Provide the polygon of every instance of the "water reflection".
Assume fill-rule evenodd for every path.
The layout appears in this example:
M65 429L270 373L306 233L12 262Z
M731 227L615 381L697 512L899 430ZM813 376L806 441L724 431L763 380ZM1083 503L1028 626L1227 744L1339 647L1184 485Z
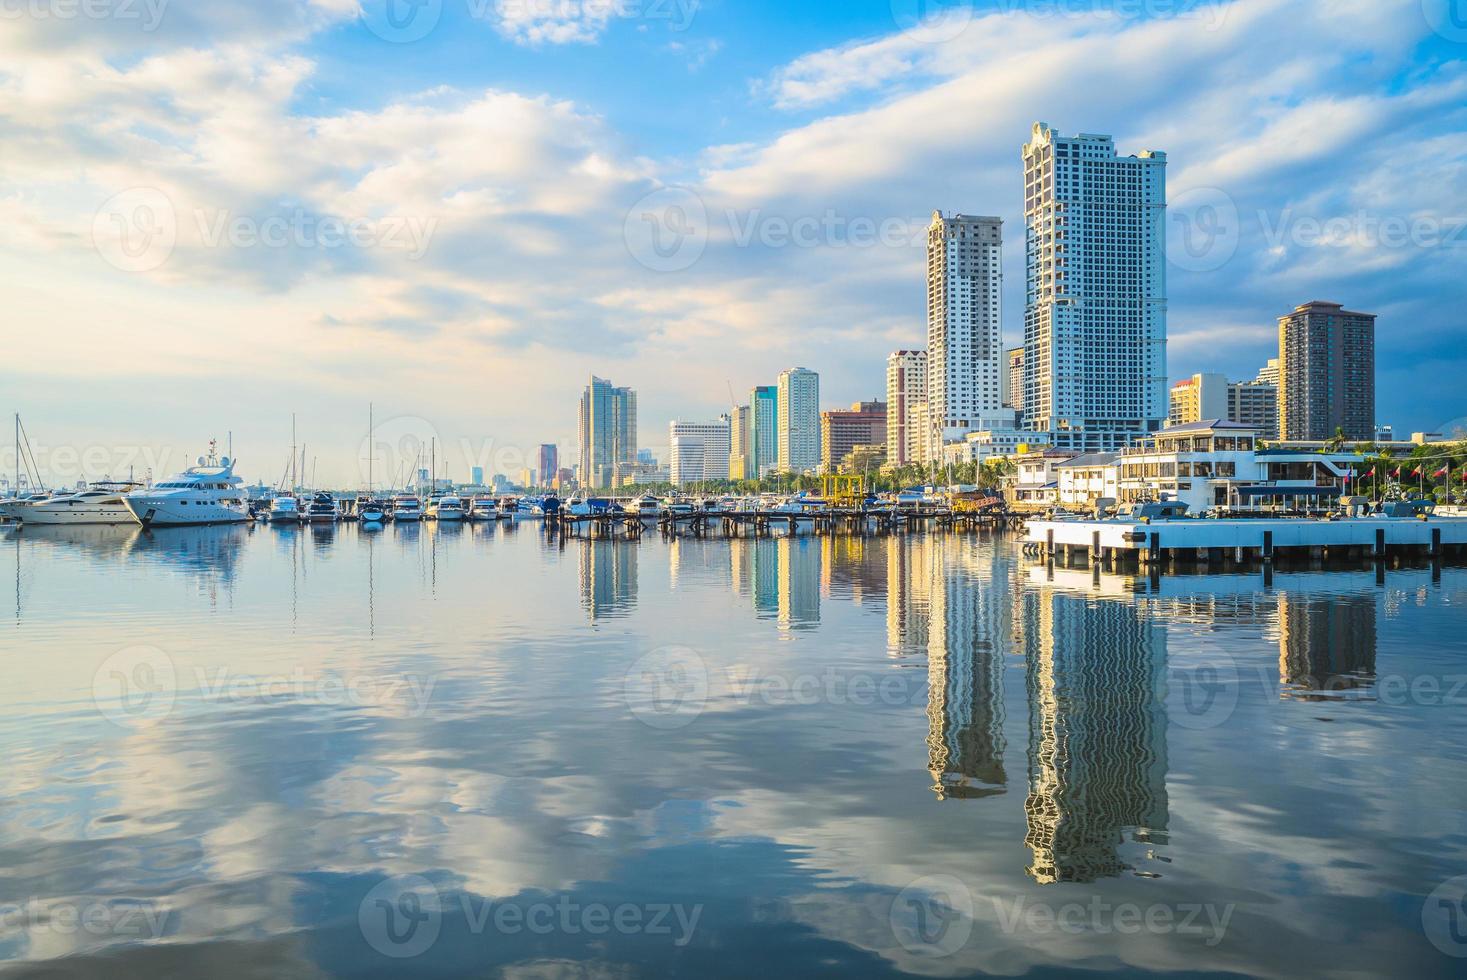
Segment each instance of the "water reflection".
M1370 696L1376 670L1378 598L1370 594L1346 594L1326 597L1280 593L1277 600L1277 626L1279 637L1279 680L1284 697L1308 700L1348 695L1355 698Z
M636 542L602 538L579 537L574 540L579 549L581 602L592 622L605 618L625 615L635 607L638 587L638 550Z

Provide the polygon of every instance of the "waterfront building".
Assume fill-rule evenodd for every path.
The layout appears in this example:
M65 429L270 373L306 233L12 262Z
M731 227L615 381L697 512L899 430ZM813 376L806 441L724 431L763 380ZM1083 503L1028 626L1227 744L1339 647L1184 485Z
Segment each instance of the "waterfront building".
M1002 405L1022 412L1024 403L1024 374L1025 352L1023 347L1008 349L1006 356L1007 363L1005 396Z
M927 386L929 455L922 462L939 457L943 443L962 440L968 432L987 427L982 423L1002 409L1006 365L1002 342L1002 219L958 214L947 216L935 211L927 235Z
M727 415L714 422L686 422L674 421L669 424L670 445L669 476L671 482L679 486L708 481L720 481L729 479L730 437L730 421Z
M777 386L777 410L778 468L783 471L798 472L812 471L820 465L819 378L818 373L798 366L780 373Z
M1087 134L1065 136L1038 122L1023 149L1026 287L1023 418L1026 427L1041 433L1057 448L1083 452L1114 452L1124 447L1132 438L1159 430L1167 417L1166 339L1167 307L1165 240L1166 154L1151 150L1120 158L1110 136Z
M1282 440L1329 440L1341 429L1348 440L1369 440L1375 436L1375 314L1346 311L1341 304L1312 300L1279 319L1279 426Z
M1064 508L1081 510L1093 510L1101 500L1117 501L1119 497L1118 483L1119 479L1118 454L1110 453L1087 454L1063 461L1056 465L1058 503Z
M669 469L654 462L648 463L639 460L635 462L617 464L616 487L642 486L671 483Z
M1076 453L1052 448L1034 449L1014 456L1015 473L1005 494L1013 508L1024 510L1044 509L1058 505L1058 465L1075 457Z
M893 466L904 466L919 461L914 449L919 437L915 429L915 411L917 404L925 402L927 387L927 352L923 350L899 350L888 354L886 384L887 414L887 429L885 439L888 463Z
M750 428L752 413L749 405L735 407L730 416L730 441L729 478L734 480L757 479L757 471L750 465L752 444Z
M748 478L762 478L779 465L778 386L757 386L750 391L750 420L749 427L750 445L746 470L750 471Z
M1042 440L1036 442L1036 433L1016 426L986 429L971 433L966 437L960 462L983 462L990 459L1011 457L1041 447Z
M857 445L881 445L886 437L888 426L888 404L880 401L855 402L849 410L828 410L820 413L821 439L821 468L824 473L835 473L842 462Z
M886 447L882 445L867 445L857 444L840 460L839 469L841 473L861 475L877 473L887 462Z
M637 409L636 392L630 388L613 386L610 381L592 376L581 398L579 421L579 477L583 486L589 488L607 488L613 485L616 464L636 459Z

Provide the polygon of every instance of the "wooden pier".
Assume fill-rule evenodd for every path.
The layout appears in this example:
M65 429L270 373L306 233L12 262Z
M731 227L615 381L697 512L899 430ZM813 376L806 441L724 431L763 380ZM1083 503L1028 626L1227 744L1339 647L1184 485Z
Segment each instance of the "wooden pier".
M915 533L932 530L965 531L984 529L1020 529L1023 522L1003 510L965 511L939 507L900 510L852 507L795 512L782 510L665 512L654 516L625 513L574 515L564 511L545 519L547 527L571 535L586 533L602 536L640 537L651 526L666 536L687 535L693 536L752 537L807 532L819 535L849 535Z

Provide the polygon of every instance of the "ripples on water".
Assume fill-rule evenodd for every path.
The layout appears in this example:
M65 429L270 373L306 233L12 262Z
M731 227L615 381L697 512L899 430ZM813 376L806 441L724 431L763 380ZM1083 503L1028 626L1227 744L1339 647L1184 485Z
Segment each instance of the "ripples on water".
M69 976L544 976L957 975L1065 970L1183 973L1461 975L1467 943L1467 796L1466 571L1307 571L1140 579L1028 564L1004 536L556 542L529 525L311 529L32 529L0 536L6 706L0 728L0 972Z

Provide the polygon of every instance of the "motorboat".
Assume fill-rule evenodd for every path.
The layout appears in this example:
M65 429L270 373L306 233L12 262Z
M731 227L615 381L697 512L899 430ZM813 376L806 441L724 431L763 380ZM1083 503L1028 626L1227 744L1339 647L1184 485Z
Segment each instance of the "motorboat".
M394 522L417 522L423 520L424 514L421 500L416 495L409 493L401 493L392 498L391 513Z
M434 499L430 504L428 512L430 517L439 521L461 521L465 518L466 512L462 499L454 495L444 495Z
M388 510L388 506L386 501L379 498L373 498L361 503L358 512L362 522L367 523L379 524L385 521Z
M198 458L197 464L159 483L124 495L123 503L139 523L146 527L204 525L242 523L251 519L242 486L244 481L234 474L235 459L216 457L215 442L211 441L209 455Z
M575 496L566 502L565 509L573 516L597 516L617 514L622 512L622 508L612 498L600 497L589 497Z
M500 498L499 503L497 516L499 520L513 520L519 516L519 499L514 497Z
M272 499L264 516L265 522L273 524L292 524L301 522L302 510L299 499L292 495L279 495Z
M91 484L85 489L70 493L63 493L32 501L28 506L16 508L16 519L25 525L95 524L101 525L135 523L133 515L123 503L123 496L140 485L135 483L100 482Z
M467 519L473 521L494 521L499 520L500 504L497 498L489 495L479 495L470 500L466 515Z
M313 524L323 524L334 523L340 518L340 509L334 496L326 492L317 492L306 506L302 512L301 519L302 523Z
M671 496L664 499L661 503L661 512L671 516L688 516L693 514L697 509L692 501L685 498Z
M643 518L657 517L661 509L659 500L653 495L644 495L631 501L626 507L627 513L637 515Z

